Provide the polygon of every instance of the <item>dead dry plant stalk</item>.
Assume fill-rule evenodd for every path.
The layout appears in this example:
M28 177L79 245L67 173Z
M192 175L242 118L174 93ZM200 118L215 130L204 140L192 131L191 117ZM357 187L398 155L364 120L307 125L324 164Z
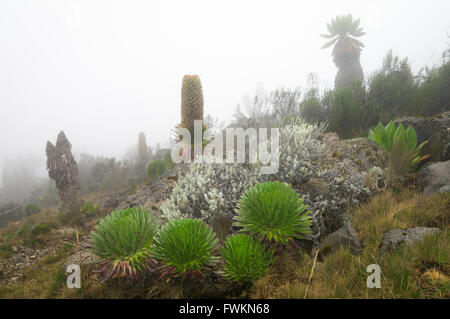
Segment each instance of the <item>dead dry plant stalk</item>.
M304 296L304 299L306 299L308 291L312 277L314 273L314 271L316 264L317 256L318 258L319 249L317 249L316 252L314 259L313 266L312 266L310 274Z

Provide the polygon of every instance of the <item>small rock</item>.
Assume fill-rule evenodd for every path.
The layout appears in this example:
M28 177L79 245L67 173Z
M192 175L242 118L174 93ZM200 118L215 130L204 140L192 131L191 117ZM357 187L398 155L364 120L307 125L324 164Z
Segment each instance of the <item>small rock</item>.
M27 256L29 256L33 255L34 251L33 249L29 248L25 248L24 250L24 254Z
M359 237L350 222L346 221L344 226L329 235L319 244L319 248L320 252L324 254L330 252L336 251L341 247L348 247L351 253L356 254L361 254L362 248Z
M12 256L11 261L15 264L25 264L26 262L26 260L22 255L16 254Z
M20 277L13 277L10 279L12 282L16 282L20 280Z
M380 247L380 251L382 252L396 249L399 245L406 244L408 245L422 240L426 237L425 236L433 234L440 231L438 228L422 227L417 227L404 230L400 229L396 229L391 231L384 234L382 240Z
M58 229L56 232L57 234L66 235L64 234L71 235L73 234L76 233L76 229L69 227L70 228L66 228Z

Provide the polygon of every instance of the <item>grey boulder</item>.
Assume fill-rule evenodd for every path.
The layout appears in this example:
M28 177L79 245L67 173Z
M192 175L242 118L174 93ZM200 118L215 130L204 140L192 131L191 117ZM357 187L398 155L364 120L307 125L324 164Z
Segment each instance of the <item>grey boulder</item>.
M396 249L398 247L403 244L407 245L424 240L425 236L430 235L441 231L437 228L431 227L416 227L403 230L404 229L396 229L388 232L383 235L382 241L380 247L380 252L384 252Z
M450 189L450 160L444 162L439 162L430 164L421 169L419 175L419 182L423 188L424 194L426 196L439 192L448 192Z
M362 250L361 243L357 233L353 227L350 222L345 222L344 226L332 233L325 237L325 238L319 245L319 250L322 255L327 253L336 251L342 247L348 248L352 254L360 254Z

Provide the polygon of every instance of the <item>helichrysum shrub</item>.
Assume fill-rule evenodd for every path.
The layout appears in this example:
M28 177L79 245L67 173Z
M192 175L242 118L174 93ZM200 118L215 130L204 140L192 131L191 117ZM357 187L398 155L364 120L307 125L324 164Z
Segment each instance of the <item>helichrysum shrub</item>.
M405 130L402 124L399 124L397 128L392 120L385 128L381 123L376 128L369 130L369 138L377 143L388 155L389 165L395 174L400 175L406 174L411 170L419 163L429 157L428 155L423 156L419 155L423 147L428 142L425 142L417 146L417 136L415 131L411 125Z
M95 231L91 233L91 238L93 246L93 252L104 260L105 267L104 270L109 272L108 276L119 277L126 276L133 277L140 271L147 267L147 260L150 254L150 248L154 238L159 228L159 223L155 216L148 213L148 211L140 208L130 208L120 211L115 211L100 220Z
M243 193L255 184L267 181L268 179L284 181L294 185L301 184L317 173L317 160L325 155L325 149L319 139L320 135L325 131L325 124L309 124L301 120L297 120L280 128L280 149L279 168L275 174L269 176L260 173L259 167L237 163L223 165L214 163L191 164L186 173L178 179L169 198L160 206L165 218L169 220L187 217L199 218L213 226L216 218L220 216L231 219L234 215L236 206ZM272 143L267 141L266 150Z
M219 251L224 263L223 275L229 279L238 282L253 282L265 274L273 259L271 252L257 240L251 236L246 234L236 234L226 240L223 247Z
M188 171L182 176L178 180L174 186L171 195L161 206L164 218L171 220L182 218L198 218L206 222L210 225L214 225L215 219L219 216L232 219L236 205L245 190L257 183L260 176L246 167L242 164L235 163L226 165L211 163L194 163L189 166Z
M152 256L156 259L162 262L163 275L173 274L174 275L200 275L202 271L212 265L217 261L217 257L214 255L218 242L215 234L210 227L200 220L187 218L174 220L163 226L158 233L152 248Z
M315 174L317 170L315 163L319 157L324 155L324 148L319 139L320 135L325 132L326 126L323 124L309 124L300 119L280 128L280 144L279 151L280 155L279 162L279 169L272 177L274 179L289 183L293 185L298 185L308 180L311 176Z
M290 186L285 183L277 182L268 182L266 183L258 184L246 191L239 201L237 208L236 225L242 227L241 231L250 233L265 241L283 244L288 244L290 240L296 238L301 239L310 233L311 219L310 212L306 210L307 206L303 204L303 200Z

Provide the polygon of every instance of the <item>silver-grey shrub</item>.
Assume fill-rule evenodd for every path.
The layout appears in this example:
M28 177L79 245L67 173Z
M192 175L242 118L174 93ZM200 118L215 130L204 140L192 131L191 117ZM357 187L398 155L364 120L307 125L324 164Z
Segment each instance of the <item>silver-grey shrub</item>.
M185 175L180 178L173 188L171 196L162 204L161 209L165 218L170 220L187 217L193 217L201 219L208 223L212 224L216 217L220 215L226 218L231 218L237 203L242 194L249 188L264 178L263 176L259 176L256 171L246 164L226 164L204 163L192 163Z

